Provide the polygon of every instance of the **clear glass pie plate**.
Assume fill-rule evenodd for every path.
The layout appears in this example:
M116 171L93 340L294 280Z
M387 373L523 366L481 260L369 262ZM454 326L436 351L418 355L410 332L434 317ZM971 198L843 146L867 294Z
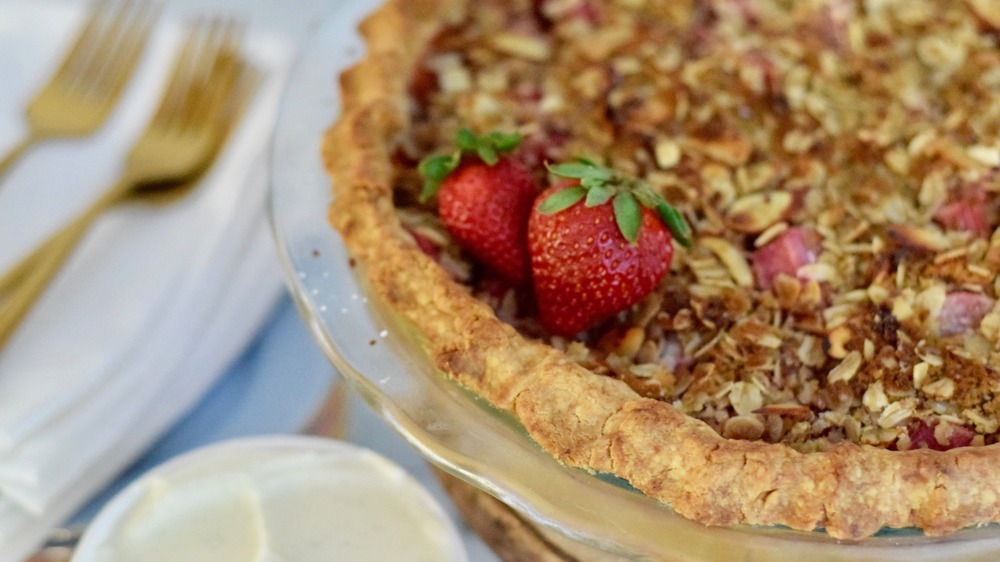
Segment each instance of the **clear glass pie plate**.
M618 480L564 467L539 448L512 417L489 406L433 369L412 336L398 326L367 294L358 270L325 216L332 192L320 158L320 137L338 114L337 74L359 58L364 48L355 30L357 22L375 7L372 1L339 2L339 7L316 28L292 73L274 137L271 210L273 227L290 288L319 345L353 388L394 428L431 463L504 501L528 520L587 545L630 560L757 561L802 560L819 561L916 560L1000 560L1000 533L997 526L968 530L943 538L928 538L915 531L887 531L856 544L837 541L820 532L806 533L777 528L708 528L678 516L667 507L640 494Z

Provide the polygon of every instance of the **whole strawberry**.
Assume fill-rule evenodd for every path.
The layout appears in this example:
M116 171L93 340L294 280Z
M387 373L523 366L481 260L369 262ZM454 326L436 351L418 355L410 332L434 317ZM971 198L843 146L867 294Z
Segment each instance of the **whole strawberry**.
M463 128L456 137L457 150L454 154L427 158L419 166L426 183L421 198L425 202L437 194L439 215L444 225L460 245L485 265L514 285L524 285L529 279L529 261L527 249L527 222L533 202L539 191L530 171L525 165L505 154L515 149L520 141L520 136L492 133L479 136Z
M606 168L584 161L549 168L555 175L571 179L548 189L539 196L529 219L528 240L534 286L542 325L551 333L571 337L594 326L636 303L656 288L669 269L673 253L673 238L685 245L689 244L690 230L680 214L644 183L618 174Z

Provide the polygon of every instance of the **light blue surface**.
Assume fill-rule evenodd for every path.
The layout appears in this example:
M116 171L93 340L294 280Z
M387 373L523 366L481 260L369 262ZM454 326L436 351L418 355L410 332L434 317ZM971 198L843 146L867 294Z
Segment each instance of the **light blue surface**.
M301 429L320 405L335 376L334 370L315 342L288 297L283 297L259 335L241 357L217 382L196 408L150 448L148 452L111 485L99 494L71 520L71 524L88 522L114 494L136 478L155 466L197 447L235 437L280 433L294 433Z

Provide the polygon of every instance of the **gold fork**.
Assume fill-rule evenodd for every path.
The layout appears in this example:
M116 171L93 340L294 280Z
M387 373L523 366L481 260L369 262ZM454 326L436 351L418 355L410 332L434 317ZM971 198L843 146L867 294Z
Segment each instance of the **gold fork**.
M63 60L44 86L37 92L26 108L25 114L29 127L28 134L0 160L0 178L25 150L39 140L54 137L78 137L92 133L103 123L120 97L147 43L157 14L144 4L138 4L132 0L123 0L112 7L110 0L99 0Z
M110 206L189 186L207 169L252 94L256 80L255 72L242 60L239 51L242 27L230 21L214 20L195 24L188 32L181 47L161 102L144 132L132 147L119 179L77 218L57 232L0 278L0 347L10 338L17 326L95 219Z

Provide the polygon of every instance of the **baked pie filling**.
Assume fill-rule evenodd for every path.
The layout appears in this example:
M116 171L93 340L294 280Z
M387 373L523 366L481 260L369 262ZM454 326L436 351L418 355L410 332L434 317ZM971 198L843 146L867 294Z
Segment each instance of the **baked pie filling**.
M525 136L518 157L544 174L542 164L583 156L645 179L688 217L696 234L694 246L675 253L671 274L638 305L576 339L549 338L587 369L623 380L639 394L668 402L730 438L783 442L801 451L823 450L844 440L903 450L918 447L938 449L995 443L1000 426L999 309L994 310L1000 255L996 200L1000 157L1000 59L996 37L963 2L748 2L736 0L708 3L643 0L604 2L562 1L481 3L467 21L440 34L413 80L414 124L399 153L405 163L448 148L457 129L516 131ZM423 206L403 206L403 220L452 274L524 334L547 337L525 310L526 291L507 287L473 264ZM402 206L421 184L403 166L399 187Z
M639 396L655 400L705 424L724 439L777 444L793 449L789 460L841 449L845 442L892 452L966 450L993 445L1000 435L1000 237L997 193L1000 187L1000 6L986 0L759 0L539 0L477 0L468 11L441 10L442 19L406 74L406 124L392 130L389 153L395 210L405 238L527 340L545 342L591 373L622 381ZM552 164L586 159L645 182L682 214L694 233L690 248L675 244L669 273L640 301L573 337L553 335L539 323L532 287L509 283L469 254L440 222L436 199L421 199L420 160L451 151L461 129L519 134L521 140L510 156L525 164L541 187L553 183ZM892 491L908 497L896 514L837 518L834 498L809 520L771 516L765 494L719 514L681 494L664 494L683 513L708 523L757 522L826 527L836 536L864 536L884 524L918 524L935 534L997 517L996 501L941 522L933 491L948 488L915 459L927 487L917 496L894 479ZM445 369L479 371L472 352L437 359ZM828 492L824 479L811 476L813 494ZM793 504L810 491L797 488L781 501ZM337 224L350 238L353 225Z

